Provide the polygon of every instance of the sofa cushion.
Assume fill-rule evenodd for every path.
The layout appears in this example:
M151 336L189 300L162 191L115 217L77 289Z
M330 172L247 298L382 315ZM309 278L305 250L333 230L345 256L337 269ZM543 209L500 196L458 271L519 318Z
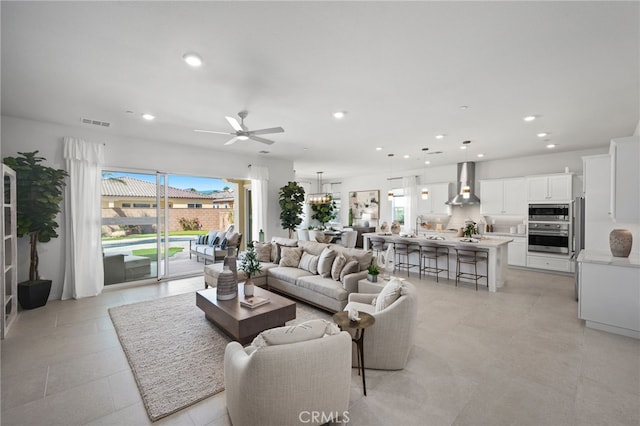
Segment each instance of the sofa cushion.
M207 243L208 246L211 247L212 247L219 243L218 237L216 236L217 237L210 238Z
M334 260L337 253L332 248L326 247L322 252L319 258L318 267L318 272L323 278L327 278L331 277L331 271Z
M393 278L386 284L375 299L375 312L379 312L385 309L398 299L400 297L402 289L402 281L396 278Z
M298 246L303 248L306 251L313 255L315 255L319 256L322 252L324 249L328 247L328 244L316 242L317 241L298 241Z
M272 268L268 270L268 274L267 281L272 277L288 283L296 286L296 282L300 277L313 276L310 272L300 269L296 267L285 267L277 266L279 267Z
M271 262L271 248L272 244L268 242L255 242L254 245L256 252L257 260L260 262Z
M251 345L257 348L301 342L324 337L326 335L332 335L337 334L341 331L335 324L329 321L321 319L313 319L297 325L280 327L269 329L262 332L254 339Z
M340 281L344 283L344 277L349 274L359 272L359 264L357 260L349 260L345 265L342 270L340 274Z
M310 272L314 275L318 273L318 266L319 256L310 254L306 250L302 254L298 267L299 268Z
M299 278L296 283L300 288L304 288L339 301L347 300L349 293L345 290L340 282L332 280L331 278L323 278L319 275L310 275Z
M279 265L283 267L293 267L297 268L300 262L302 254L302 249L298 247L291 247L281 246L281 256L280 260Z
M336 281L340 280L340 274L345 265L346 265L347 261L346 257L342 254L338 253L334 260L334 261L331 268L331 278Z
M367 250L352 248L347 248L338 245L334 245L333 248L338 252L344 254L346 258L350 260L353 259L358 260L360 266L360 270L366 270L370 266L373 256L371 251Z

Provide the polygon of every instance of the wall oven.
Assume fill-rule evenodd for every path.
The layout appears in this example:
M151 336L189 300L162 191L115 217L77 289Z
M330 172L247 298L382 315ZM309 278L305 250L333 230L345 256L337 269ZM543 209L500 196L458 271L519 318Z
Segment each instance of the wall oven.
M563 203L561 204L529 204L528 213L529 221L546 221L569 222L571 219L571 211L569 203Z
M569 222L533 222L529 221L528 232L528 252L535 252L565 254L569 254L571 246L571 228Z

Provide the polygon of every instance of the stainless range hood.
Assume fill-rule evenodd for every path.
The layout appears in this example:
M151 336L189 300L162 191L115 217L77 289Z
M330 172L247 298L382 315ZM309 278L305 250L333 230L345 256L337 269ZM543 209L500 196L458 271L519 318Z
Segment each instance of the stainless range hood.
M475 194L474 188L475 182L475 162L464 162L457 164L457 176L458 180L457 185L457 194L451 199L445 203L449 205L473 205L480 204L480 199Z

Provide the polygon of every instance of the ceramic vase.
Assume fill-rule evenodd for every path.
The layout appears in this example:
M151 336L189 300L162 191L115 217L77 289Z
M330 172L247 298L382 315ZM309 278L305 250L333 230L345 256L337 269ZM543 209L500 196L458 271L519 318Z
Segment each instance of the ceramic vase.
M632 245L632 234L630 230L624 229L615 229L610 232L609 240L610 248L611 252L614 257L628 257L631 251Z
M244 288L244 292L245 298L250 297L254 295L254 286L253 281L250 277L245 280Z
M394 234L399 234L401 228L399 223L397 222L399 221L393 221L391 227L391 233Z
M216 296L218 300L229 300L233 299L237 297L237 281L232 271L228 269L224 269L219 275L217 285Z

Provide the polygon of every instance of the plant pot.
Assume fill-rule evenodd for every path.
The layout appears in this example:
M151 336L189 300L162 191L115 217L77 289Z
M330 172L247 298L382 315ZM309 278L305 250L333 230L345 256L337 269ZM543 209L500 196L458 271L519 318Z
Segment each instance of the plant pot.
M249 297L254 295L254 286L253 281L249 278L245 281L244 288L244 293L245 297Z
M23 309L34 309L46 305L50 293L52 282L51 280L37 280L33 281L27 281L18 283L18 300Z
M377 274L375 275L368 274L367 277L368 281L373 282L377 282L378 275Z

